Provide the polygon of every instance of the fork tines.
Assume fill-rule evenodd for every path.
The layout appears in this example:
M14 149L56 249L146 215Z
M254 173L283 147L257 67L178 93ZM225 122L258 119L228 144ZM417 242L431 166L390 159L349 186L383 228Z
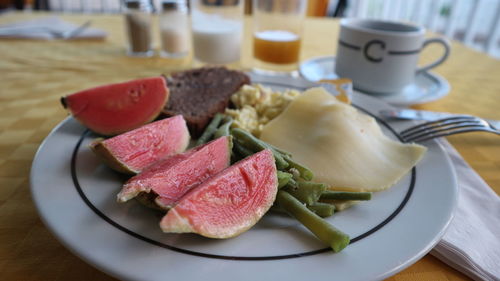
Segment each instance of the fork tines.
M499 134L497 130L492 129L487 122L477 117L466 115L461 116L457 116L424 123L407 129L401 132L400 135L404 142L418 142L439 137L447 136L455 134L478 131L489 132Z

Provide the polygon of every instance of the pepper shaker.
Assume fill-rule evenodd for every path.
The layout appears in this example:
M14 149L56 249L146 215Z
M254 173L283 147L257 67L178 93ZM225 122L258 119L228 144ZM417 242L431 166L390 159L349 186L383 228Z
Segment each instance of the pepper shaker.
M148 57L152 56L154 52L152 49L152 39L151 35L152 17L153 7L150 0L127 0L124 2L125 6L125 22L127 31L128 43L128 49L127 54L131 56Z
M188 5L186 0L163 0L161 3L161 9L159 18L161 45L161 54L163 57L178 58L184 57L189 53L190 47L190 29Z

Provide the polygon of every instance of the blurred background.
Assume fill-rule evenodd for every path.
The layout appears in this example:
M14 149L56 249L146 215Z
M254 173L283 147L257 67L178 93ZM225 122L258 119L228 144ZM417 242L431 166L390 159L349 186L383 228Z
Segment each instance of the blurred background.
M410 21L424 26L431 31L444 35L451 39L457 40L472 48L500 59L500 0L309 0L307 15L315 17L351 17L406 21ZM37 10L48 10L71 13L121 13L122 9L121 0L0 0L0 13L7 12L13 9L30 11ZM246 13L251 13L251 1L247 0L245 4ZM151 0L157 8L160 0ZM212 2L233 0L206 0Z

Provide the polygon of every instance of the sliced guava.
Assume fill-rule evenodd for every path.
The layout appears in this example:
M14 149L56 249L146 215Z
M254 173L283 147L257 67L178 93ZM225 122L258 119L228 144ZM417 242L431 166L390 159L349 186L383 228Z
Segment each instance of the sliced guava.
M91 143L90 147L97 155L101 157L108 166L119 172L130 174L135 174L140 172L154 163L167 157L184 151L189 144L190 136L186 123L181 114L173 117L161 120L148 124L136 129L105 140L103 139L98 139Z
M70 111L74 118L93 131L106 136L116 135L139 127L154 120L158 116L168 100L169 92L164 77L153 77L134 80L126 82L101 86L81 91L61 98L62 105Z
M159 162L135 176L126 182L121 191L117 196L118 202L125 202L143 192L153 192L158 195L155 201L162 209L167 209L175 205L179 199L192 188L221 171L230 165L231 151L231 137L221 137L206 144L166 159Z
M160 226L163 231L169 233L183 233L190 232L212 238L228 238L236 236L251 228L271 207L276 197L278 186L276 167L273 155L270 150L264 150L242 160L226 169L194 188L183 196L178 202L161 220Z

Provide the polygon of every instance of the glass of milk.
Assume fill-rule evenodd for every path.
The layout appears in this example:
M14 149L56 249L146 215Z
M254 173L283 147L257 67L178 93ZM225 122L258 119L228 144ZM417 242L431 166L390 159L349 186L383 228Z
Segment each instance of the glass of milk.
M307 0L253 0L253 46L254 70L261 70L269 73L278 72L290 73L297 72L300 54L302 37L302 28L307 6Z
M191 13L194 54L195 59L200 62L210 64L228 64L240 61L243 26L243 8L244 0L191 0Z

